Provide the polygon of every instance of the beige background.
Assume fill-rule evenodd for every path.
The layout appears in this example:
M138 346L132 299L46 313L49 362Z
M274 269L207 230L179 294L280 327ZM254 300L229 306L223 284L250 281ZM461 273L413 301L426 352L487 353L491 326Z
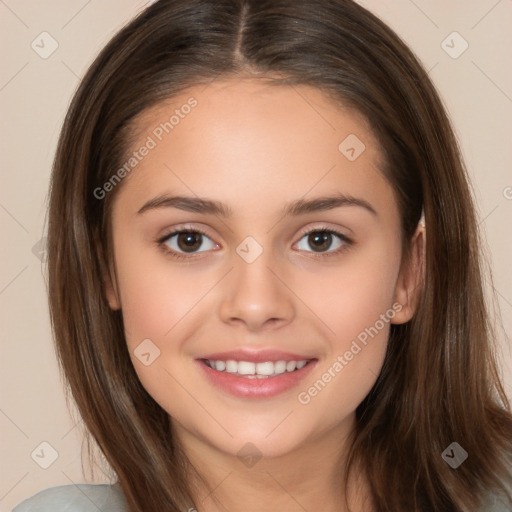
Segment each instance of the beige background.
M46 487L86 481L81 472L79 430L67 411L51 339L38 242L43 236L46 194L52 158L66 107L85 70L99 50L119 28L148 2L120 0L86 0L58 1L0 0L0 29L2 64L0 68L1 152L0 222L2 237L0 284L0 311L2 329L0 419L1 438L0 511L7 511L23 499ZM512 77L509 62L512 45L512 0L367 0L360 2L379 16L400 34L424 63L439 90L453 120L473 183L478 205L480 222L486 236L498 304L503 318L501 337L503 369L507 394L512 398L512 353L506 335L512 328L512 275L510 268L512 249L510 231L512 212L511 134L512 116ZM58 49L45 60L30 45L45 30L58 42ZM452 58L442 47L452 46L451 53L461 50L463 41L452 36L442 43L455 30L470 46L457 58ZM47 470L36 464L50 461L51 449L39 445L48 442L59 455ZM106 477L100 472L97 481L106 481ZM45 49L50 48L50 40L46 39Z

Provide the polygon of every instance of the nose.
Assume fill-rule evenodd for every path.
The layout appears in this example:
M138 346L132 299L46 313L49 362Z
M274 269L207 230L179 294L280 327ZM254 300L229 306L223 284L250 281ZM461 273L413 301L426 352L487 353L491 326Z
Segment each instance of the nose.
M281 327L291 322L295 316L296 309L293 301L294 295L285 278L272 262L270 257L265 250L262 255L254 262L248 263L236 255L234 269L225 280L219 312L222 321L233 325L238 324L243 325L246 329L254 332L264 329Z

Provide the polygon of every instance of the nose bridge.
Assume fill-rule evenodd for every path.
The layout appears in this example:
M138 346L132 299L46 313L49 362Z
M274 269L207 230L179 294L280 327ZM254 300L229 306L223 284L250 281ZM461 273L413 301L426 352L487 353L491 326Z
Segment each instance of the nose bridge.
M295 310L293 302L293 294L285 285L279 277L279 265L271 249L265 249L253 239L249 237L237 246L237 253L233 257L234 267L227 280L220 308L220 314L223 321L228 323L239 322L245 323L249 329L256 330L268 323L274 323L285 324L292 320Z

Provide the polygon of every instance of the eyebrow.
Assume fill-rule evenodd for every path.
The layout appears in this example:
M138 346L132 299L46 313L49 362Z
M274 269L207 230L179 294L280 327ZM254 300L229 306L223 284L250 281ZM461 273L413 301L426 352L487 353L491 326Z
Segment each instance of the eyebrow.
M175 208L190 212L206 214L210 214L227 218L233 217L233 211L230 207L219 201L196 197L178 196L161 195L147 201L136 213L141 214L148 211L163 208ZM343 194L337 194L332 196L326 196L320 197L310 200L299 199L286 204L282 210L282 216L298 216L348 206L354 206L364 208L375 216L379 216L371 204L363 199Z

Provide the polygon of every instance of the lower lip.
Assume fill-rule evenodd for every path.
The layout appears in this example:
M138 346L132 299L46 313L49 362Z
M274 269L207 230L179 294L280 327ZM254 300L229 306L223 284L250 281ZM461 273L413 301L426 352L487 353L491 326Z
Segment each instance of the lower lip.
M318 360L313 359L301 369L290 372L286 372L277 376L263 379L242 377L224 371L222 372L214 370L205 364L203 360L196 360L204 373L211 383L222 390L234 396L244 398L269 398L285 392L293 388L311 372Z

